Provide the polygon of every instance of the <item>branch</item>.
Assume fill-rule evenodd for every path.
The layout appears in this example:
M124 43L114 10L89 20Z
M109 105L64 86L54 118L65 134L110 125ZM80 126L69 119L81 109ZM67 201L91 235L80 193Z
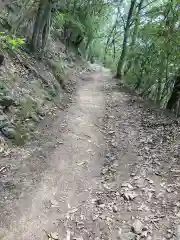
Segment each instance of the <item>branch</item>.
M125 31L126 26L123 16L120 16L122 20L123 23L123 27Z

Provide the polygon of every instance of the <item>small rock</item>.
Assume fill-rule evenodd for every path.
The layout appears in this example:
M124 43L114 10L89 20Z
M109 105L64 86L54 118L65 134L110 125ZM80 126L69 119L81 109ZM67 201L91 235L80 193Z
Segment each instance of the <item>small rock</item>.
M109 134L114 134L116 132L112 130L107 133Z
M101 213L100 218L103 220L107 219L106 218L106 216L102 214Z
M173 189L172 188L168 188L165 190L169 193L173 192Z
M136 234L140 235L142 232L143 226L142 222L138 219L136 219L132 227L132 231Z
M33 114L32 113L31 118L32 120L36 122L39 122L39 117L37 115Z
M131 173L130 176L133 177L135 176L135 173Z
M80 221L76 223L77 225L78 230L79 229L83 229L84 227L84 222L80 222Z
M133 186L129 183L124 183L120 186L122 187L126 187L130 189L133 189Z
M149 179L148 182L151 184L155 183L152 181L154 180Z
M51 199L51 204L55 206L59 205L58 204L58 202L57 201L53 199L52 201Z
M0 128L1 128L5 127L8 123L9 121L8 120L8 116L4 114L2 115L0 115Z
M147 202L150 203L151 201L151 199L153 195L151 192L148 192L148 197Z
M168 233L167 232L166 239L172 239L173 235L174 234Z
M148 234L148 231L143 231L141 234L141 238L147 238Z
M102 204L98 205L101 209L104 209L105 208L105 204Z
M166 239L172 239L173 235L174 235L172 230L170 229L167 230Z
M155 175L160 176L163 174L159 171L155 171L155 173L154 171Z
M39 116L44 117L45 117L45 112L42 110L38 110L37 113Z
M120 240L136 240L137 238L136 239L136 234L135 234L131 232L122 234L124 233L120 232L119 233L118 235L120 236L118 236Z
M147 226L143 226L142 231L148 231L149 227Z
M92 216L92 220L94 221L100 217L98 216L100 215L96 214Z
M1 130L2 134L6 137L10 139L14 139L16 135L16 132L14 128L12 127L10 127L6 126L8 127L3 127Z
M140 177L140 178L135 179L134 177L136 185L139 189L140 188L144 187L144 179Z
M116 205L113 205L113 211L114 213L118 212L118 209Z
M152 240L152 238L149 234L146 239L147 240Z
M103 168L102 171L103 176L104 175L108 172L108 168Z
M15 105L15 103L13 99L9 96L3 96L0 100L0 105L4 107L5 108L7 108L11 106L11 105Z
M30 131L34 131L35 129L35 123L31 122L29 122L28 125L28 127Z
M102 199L98 199L95 201L97 205L102 205L103 203Z
M4 115L0 115L0 121L8 120L6 119L8 118L7 115L3 114Z

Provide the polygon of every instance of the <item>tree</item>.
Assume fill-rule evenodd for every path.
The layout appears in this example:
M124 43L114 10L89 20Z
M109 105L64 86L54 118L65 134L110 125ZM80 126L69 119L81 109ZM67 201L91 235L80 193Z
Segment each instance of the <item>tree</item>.
M135 15L134 26L133 31L132 38L129 48L132 53L134 50L134 45L135 45L138 34L139 27L140 23L140 14L142 10L143 6L143 4L145 0L140 0L140 1L137 6L137 11L136 11L137 13ZM132 65L132 63L131 58L128 62L125 74L127 74L127 73L131 67Z
M117 77L121 78L122 75L124 75L125 66L126 62L127 54L128 53L127 50L128 50L127 47L129 35L130 29L132 22L133 12L136 2L136 0L131 0L131 1L126 22L124 30L124 36L123 40L121 56L120 57L117 68Z
M52 21L51 16L52 18L52 12L53 4L56 2L53 0L40 0L40 1L36 18L34 26L33 33L31 41L31 49L35 54L37 51L41 51L41 53L43 53L48 37Z
M144 97L149 98L162 107L170 109L175 112L180 111L179 106L179 67L180 57L179 53L180 41L180 34L179 30L180 24L179 0L112 0L108 1L100 0L40 0L36 1L32 0L22 0L18 1L14 1L9 8L9 14L5 14L0 17L3 26L8 26L9 31L14 30L14 33L27 39L30 44L33 53L43 55L49 34L53 36L58 36L59 40L63 41L67 48L70 48L83 56L88 60L102 62L106 67L110 68L132 88ZM15 16L15 22L12 17L14 9L20 9L19 14ZM28 33L24 30L28 29ZM50 32L51 28L54 31Z
M175 79L174 82L173 88L171 94L171 95L167 103L167 104L166 108L170 110L174 110L178 112L177 113L179 116L180 105L179 100L180 100L179 96L180 98L180 69L177 74L174 78Z

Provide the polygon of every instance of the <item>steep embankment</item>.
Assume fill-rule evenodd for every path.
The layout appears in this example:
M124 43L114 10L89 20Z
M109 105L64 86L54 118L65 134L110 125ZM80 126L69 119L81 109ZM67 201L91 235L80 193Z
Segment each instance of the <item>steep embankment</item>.
M46 53L47 57L44 58L43 61L38 61L24 52L15 51L12 55L3 49L3 55L5 56L5 60L0 69L0 132L2 136L12 140L16 145L23 145L26 141L31 139L36 126L39 121L42 120L56 100L58 105L64 107L68 102L73 89L76 85L75 80L73 77L77 70L74 63L72 54L65 54L65 49L63 45L54 42L54 47L51 52ZM2 139L1 148L0 147L1 153L6 152L7 148Z

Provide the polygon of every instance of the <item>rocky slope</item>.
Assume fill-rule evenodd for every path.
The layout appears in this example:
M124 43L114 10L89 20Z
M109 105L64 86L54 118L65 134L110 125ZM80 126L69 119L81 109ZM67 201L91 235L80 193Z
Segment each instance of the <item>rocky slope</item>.
M5 58L3 64L0 68L0 131L1 137L0 150L1 154L7 154L7 150L8 148L5 140L10 139L13 144L19 145L23 145L32 138L35 132L36 126L45 116L54 105L56 105L60 108L64 108L70 100L72 94L76 86L75 76L76 76L78 72L82 70L84 64L82 60L78 61L73 53L67 53L64 45L57 41L52 40L50 45L47 51L43 61L38 61L34 58L25 52L19 51L12 55L6 51L1 52Z

